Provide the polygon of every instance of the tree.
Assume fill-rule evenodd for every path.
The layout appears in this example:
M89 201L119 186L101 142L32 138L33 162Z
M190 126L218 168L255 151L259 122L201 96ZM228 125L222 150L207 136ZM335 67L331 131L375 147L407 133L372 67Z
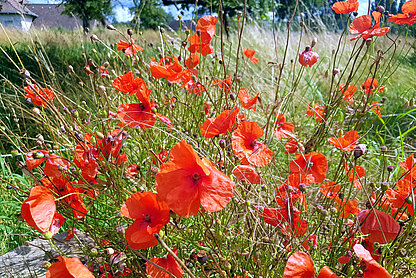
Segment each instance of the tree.
M113 6L112 5L111 0L62 0L62 4L66 7L62 14L72 15L76 15L80 17L83 24L83 28L90 27L90 20L96 19L101 21L105 21L106 17L112 13Z
M130 9L134 13L134 17L132 23L135 28L136 29L140 28L145 29L156 29L160 26L167 25L172 19L173 21L173 16L165 12L161 5L162 3L158 0L133 0L134 6Z

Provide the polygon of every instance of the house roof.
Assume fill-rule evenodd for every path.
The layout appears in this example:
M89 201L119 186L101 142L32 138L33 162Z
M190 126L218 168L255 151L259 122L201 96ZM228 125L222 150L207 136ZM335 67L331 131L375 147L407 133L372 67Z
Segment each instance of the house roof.
M1 2L0 0L1 7L0 14L19 14L28 15L36 18L38 15L30 10L27 6L27 1L23 0L2 0Z
M82 21L77 17L70 16L61 14L65 9L63 5L49 4L28 4L27 7L32 11L38 15L37 19L33 21L33 27L60 27L68 29L74 29L82 25Z

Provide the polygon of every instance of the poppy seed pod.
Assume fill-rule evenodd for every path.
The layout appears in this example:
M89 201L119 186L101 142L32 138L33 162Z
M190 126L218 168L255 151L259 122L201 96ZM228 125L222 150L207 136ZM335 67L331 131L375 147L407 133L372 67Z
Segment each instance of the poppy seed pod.
M354 158L357 159L362 156L366 154L367 150L367 149L365 144L359 144L355 146L354 151Z
M317 41L317 39L318 38L314 37L311 43L311 48L312 48L316 45Z
M133 35L133 30L131 29L127 29L127 33L130 37L131 36Z

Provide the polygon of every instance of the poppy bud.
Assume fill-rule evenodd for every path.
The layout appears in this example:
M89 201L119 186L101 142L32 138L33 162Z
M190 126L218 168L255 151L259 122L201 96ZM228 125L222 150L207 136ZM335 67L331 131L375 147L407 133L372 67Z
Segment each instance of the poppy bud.
M358 16L358 12L353 12L353 16L355 17Z
M43 261L45 262L42 262L42 268L46 269L50 269L49 268L51 265L51 263L47 261Z
M387 147L386 146L382 146L381 148L381 152L386 152L387 151Z
M316 36L315 39L314 37L311 43L311 46L312 48L316 45L317 41L317 40Z
M44 233L44 237L48 240L52 239L52 233L49 231L48 231Z
M91 51L94 53L92 54L97 54L97 51L94 47Z
M384 13L385 12L385 8L384 7L380 5L380 7L379 5L376 9L376 11L380 13Z
M19 73L23 78L29 78L31 77L29 71L24 68L22 68Z
M236 97L234 93L230 93L229 96L232 101L233 101L237 98Z
M357 159L362 156L366 154L367 150L366 145L364 144L360 144L355 146L353 154L354 154L354 158Z
M103 133L99 132L96 132L96 134L97 138L102 139L104 139L104 137Z
M224 139L220 139L218 142L220 147L223 149L225 149L226 145L226 141Z
M131 36L134 34L132 29L127 29L127 33L130 37Z
M324 215L328 215L328 211L325 209L323 210L322 211L323 216Z
M190 30L185 30L185 35L189 36L190 32Z
M394 166L392 165L388 165L387 170L388 172L392 172L394 170Z
M98 87L98 91L103 94L104 93L106 92L106 88L102 85L99 85Z
M36 135L37 140L36 143L38 145L42 145L44 142L44 138L41 134L37 134L39 135Z
M149 47L153 47L153 43L151 42L149 42L148 45Z
M306 190L306 184L302 183L299 184L299 189L301 192L305 192Z
M92 43L95 41L99 41L99 39L95 34L91 36L90 39Z
M159 31L160 33L164 33L165 29L164 31L164 28L159 26Z
M155 175L158 173L159 169L160 168L154 167L151 168L151 172L154 176Z
M105 252L108 254L106 255L113 255L115 251L114 250L113 248L108 248L106 250L105 248Z
M387 99L387 97L385 96L383 96L381 101L379 102L384 103Z
M18 150L12 150L11 153L13 157L17 156L19 154Z
M381 184L381 188L384 192L385 191L388 189L389 183L387 182L382 182Z
M344 198L344 193L339 193L338 196L341 200L342 199Z
M406 256L407 252L407 250L403 248L402 247L399 251L399 256L404 257Z
M41 114L41 112L39 108L35 107L32 109L32 111L35 115L40 116Z
M367 39L366 42L365 41L367 47L370 47L372 42L372 40L371 39Z
M339 73L339 69L334 69L333 71L333 75L337 75Z
M116 29L113 25L109 24L107 24L106 27L108 30L116 30Z
M218 63L221 64L224 62L221 60L219 60Z

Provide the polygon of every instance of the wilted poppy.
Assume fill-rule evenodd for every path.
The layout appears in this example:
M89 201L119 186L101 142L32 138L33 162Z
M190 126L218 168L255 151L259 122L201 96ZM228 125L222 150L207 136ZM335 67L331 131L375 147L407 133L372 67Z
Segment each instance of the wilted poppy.
M375 24L372 28L372 19L370 15L363 15L355 18L351 24L349 28L351 34L356 35L355 37L350 40L352 41L361 37L366 40L374 36L383 36L389 31L390 27L384 27L380 28L381 13L373 10L372 15L375 20Z
M254 64L258 63L259 59L255 57L254 56L254 55L256 51L248 49L247 47L245 50L244 48L244 55L250 59L253 64Z
M306 176L306 183L309 184L319 183L324 181L328 167L326 157L320 153L313 152L305 155L297 153L295 159L290 162L289 166L289 170L295 173L299 173L302 175Z
M55 96L54 92L51 90L47 88L42 88L35 84L31 85L29 85L23 88L26 92L26 100L30 100L33 105L45 107L50 103L51 103Z
M157 265L165 269L171 273L176 277L181 277L185 274L184 273L179 264L169 253L165 259L165 257L153 258L148 261L151 261L145 263L146 267L146 272L150 277L151 278L171 278L171 276L167 273L159 268L158 268L152 264L149 262L152 262ZM173 249L172 251L176 254L177 254L177 249Z
M330 181L326 183L321 185L320 188L320 192L326 196L328 198L332 199L336 198L341 187L340 185L333 181Z
M353 150L358 140L358 132L354 130L353 130L346 132L343 137L339 138L334 138L336 137L330 138L329 137L328 142L332 144L336 147L340 149L342 151L349 151Z
M232 147L236 156L238 157L243 164L251 164L258 167L263 167L267 165L270 161L272 157L273 153L267 146L256 140L261 137L262 137L264 133L262 129L260 128L256 122L243 121L238 127L232 134Z
M392 188L388 188L386 192L386 195L391 206L391 207L395 208L399 208L406 207L410 215L414 215L414 200L413 196L416 192L414 192L412 184L409 180L405 179L404 179L397 181L397 190Z
M263 179L261 178L254 167L249 165L238 165L232 170L232 174L239 180L243 180L248 182L252 184L260 184L264 183Z
M317 122L321 122L323 120L323 116L326 108L325 106L321 106L317 104L315 104L312 108L308 103L307 113L306 113L308 116L315 117L315 118Z
M403 24L412 25L416 22L416 0L412 0L405 2L402 7L402 10L403 14L391 15L389 17L389 22L392 22L401 25Z
M343 1L335 2L332 7L333 10L338 14L344 14L358 11L359 4L358 0L346 0L348 1Z
M356 165L355 168L350 168L348 164L345 164L345 169L347 173L349 180L350 183L353 183L353 186L358 189L362 189L361 178L363 178L365 175L365 170L362 166Z
M357 256L358 257L363 260L365 267L366 267L363 274L363 278L381 278L379 277L388 278L392 278L392 277L371 255L369 251L364 248L361 244L355 244L353 248L354 251Z
M367 209L360 212L356 217L360 226L361 232L365 235L367 235L367 239L372 243L377 242L381 244L385 244L390 242L395 239L401 229L400 225L395 221L393 217L388 214L378 210L372 209Z
M57 258L58 262L53 263L48 269L46 274L46 278L94 278L94 276L82 262L77 258L69 258L60 256Z
M170 153L171 161L162 164L159 171L156 176L156 185L159 197L167 203L170 209L179 215L185 217L197 214L200 206L209 212L213 212L221 210L229 203L233 196L235 185L228 176L217 170L212 162L206 159L201 159L190 145L183 140L173 147Z
M199 55L193 54L191 54L185 61L185 66L186 64L187 68L192 69L196 67L200 62L200 58Z
M319 55L311 50L311 49L308 45L303 52L299 54L299 63L303 66L307 66L311 67L313 65L318 61L319 57Z
M65 220L63 216L56 212L56 205L54 197L52 192L47 188L43 186L36 186L31 189L29 197L22 203L21 214L24 220L33 228L42 233L49 232L53 235L57 233L60 228Z
M315 276L314 264L309 254L299 251L292 254L289 258L284 269L283 278L314 278ZM316 278L339 278L336 274L331 271L329 267L325 266L320 272Z
M353 103L353 95L357 89L357 87L353 85L350 85L346 86L346 84L341 84L339 88L342 94L343 92L344 96L343 99L349 102L349 103Z
M256 106L259 94L258 92L257 95L252 98L251 97L246 88L245 87L241 87L239 91L238 97L242 106L247 109L249 110L252 109L255 111L256 111Z
M132 55L138 52L139 51L143 51L143 48L137 45L135 45L133 39L131 39L131 43L120 40L118 44L117 42L117 50L121 50L127 55Z
M216 117L206 119L200 127L201 133L204 138L211 138L217 135L223 134L229 131L231 131L236 121L236 117L240 109L237 105L231 110L225 110Z
M285 117L283 113L279 111L276 112L276 116L275 125L274 123L275 128L274 132L278 140L280 140L283 138L287 138L292 137L294 136L293 131L294 133L294 124L292 123L286 122Z
M125 233L125 236L129 246L135 249L145 249L157 245L158 242L156 238L153 234L159 232L162 227L169 222L170 217L168 205L160 199L158 195L154 193L145 191L146 192L137 192L131 195L121 207L121 214L128 218L135 219L132 225L128 227Z
M368 94L372 94L374 90L381 93L386 89L386 86L384 85L379 86L379 83L377 79L370 77L369 76L361 85L361 89L364 93Z
M144 80L140 78L134 78L132 72L129 72L125 74L120 76L119 76L114 80L112 84L114 88L121 92L126 93L130 96L138 93L146 97L150 96L150 90L147 89L147 86Z

